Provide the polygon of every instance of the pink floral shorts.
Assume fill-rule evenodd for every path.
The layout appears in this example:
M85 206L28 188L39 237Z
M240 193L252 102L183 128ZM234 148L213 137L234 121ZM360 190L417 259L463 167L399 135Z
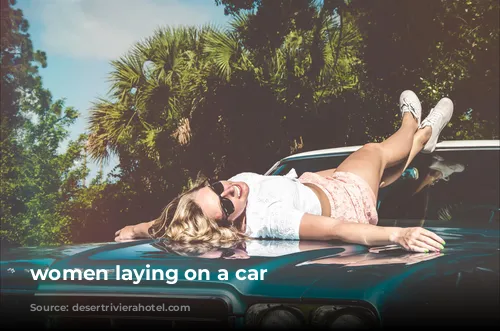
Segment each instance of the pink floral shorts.
M320 175L312 172L305 172L299 178L300 183L310 183L315 184L321 188L326 194L330 202L331 210L331 217L337 219L345 221L361 223L367 223L376 225L378 222L378 215L376 207L376 200L375 195L365 180L354 174L346 172L336 172L332 176L326 177Z

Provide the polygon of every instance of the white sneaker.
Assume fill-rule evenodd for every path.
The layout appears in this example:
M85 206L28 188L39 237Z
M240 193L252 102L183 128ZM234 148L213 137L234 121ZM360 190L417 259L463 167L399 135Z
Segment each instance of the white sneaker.
M431 136L429 140L423 148L422 153L432 153L435 149L439 136L441 132L451 119L453 112L453 102L448 98L442 98L430 112L428 116L424 119L419 127L422 128L429 126L432 128L432 132Z
M435 160L431 165L429 168L437 171L441 172L443 180L447 181L449 180L449 176L455 173L463 172L465 170L465 166L462 164L458 163L454 163L443 161L442 162L442 158L438 159L439 158L435 158Z
M399 104L402 116L405 112L410 112L417 121L420 127L421 121L421 104L418 97L412 90L406 90L401 93L400 98Z

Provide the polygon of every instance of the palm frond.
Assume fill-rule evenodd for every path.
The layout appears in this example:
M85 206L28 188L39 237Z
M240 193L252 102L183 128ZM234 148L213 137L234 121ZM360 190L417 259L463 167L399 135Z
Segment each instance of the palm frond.
M111 87L110 92L112 97L121 102L128 102L129 99L132 98L137 89L140 88L141 83L146 80L143 74L143 62L139 57L134 54L127 54L119 59L111 62L113 70L110 74L109 80L111 83Z
M229 23L230 30L228 31L232 31L241 32L249 26L249 16L247 13L241 12L233 16L233 18Z
M119 103L113 103L106 100L100 99L94 103L90 110L89 126L91 139L89 139L88 147L88 151L91 158L100 162L107 162L111 152L117 152L121 142L120 139L124 134L131 131L136 113Z
M239 41L234 34L229 34L218 31L213 31L206 36L206 42L204 50L208 57L212 58L217 69L217 73L222 79L229 80L233 69L232 64L236 63L240 53L240 48Z

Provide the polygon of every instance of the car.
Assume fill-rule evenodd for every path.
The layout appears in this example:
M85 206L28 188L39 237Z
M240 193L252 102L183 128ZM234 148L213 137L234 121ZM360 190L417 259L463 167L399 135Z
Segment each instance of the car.
M499 324L499 181L500 140L495 140L441 141L433 154L419 154L397 182L380 190L377 206L381 226L422 226L436 233L446 241L445 249L437 253L420 253L408 252L395 245L371 247L334 241L306 241L255 239L226 245L185 245L162 239L144 239L125 242L86 243L56 247L20 247L2 251L2 322L14 327L75 328L142 328L150 326L165 328L216 328L223 329L302 328L334 329L341 328L379 328L419 326L493 326ZM278 161L267 171L267 175L299 176L304 172L337 167L344 159L362 146L350 146L295 154Z

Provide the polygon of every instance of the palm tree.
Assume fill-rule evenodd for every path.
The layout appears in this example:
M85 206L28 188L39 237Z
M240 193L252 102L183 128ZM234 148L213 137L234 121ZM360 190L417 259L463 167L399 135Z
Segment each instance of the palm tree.
M131 141L136 148L144 150L149 157L158 160L159 150L157 140L160 133L166 133L183 145L187 144L191 136L189 122L190 113L195 110L202 98L203 72L206 68L201 47L203 35L208 28L182 28L163 28L156 30L153 36L137 44L129 53L118 60L112 62L113 70L110 76L111 87L110 92L110 100L100 99L95 102L91 111L90 123L89 154L98 161L107 161L111 153L119 153L119 149L132 149Z
M237 15L226 30L209 26L199 27L159 28L152 36L137 44L126 55L112 63L110 99L98 99L91 111L90 123L89 156L100 162L107 161L111 152L151 160L160 168L185 151L199 127L191 125L193 115L204 109L211 114L208 120L224 123L217 129L218 123L212 123L212 131L203 131L202 135L213 134L214 130L223 130L222 136L231 132L245 132L251 129L251 122L226 120L240 116L236 112L254 112L254 108L263 107L259 100L261 91L273 95L279 107L268 105L270 114L260 113L253 115L257 124L261 116L270 115L280 120L261 131L257 143L268 145L285 138L290 149L296 148L293 139L300 139L302 147L307 141L301 121L303 115L314 116L331 96L356 87L357 81L351 67L356 58L355 50L358 45L359 37L352 24L339 21L335 15L321 10L316 13L314 28L310 30L293 30L285 37L282 45L276 49L265 47L258 49L246 47L244 35L249 16ZM255 86L260 88L242 92L244 100L230 94L242 85ZM293 128L281 139L273 126L282 125ZM204 103L208 97L218 105L212 107ZM232 137L235 145L239 143L238 138ZM247 103L247 108L243 109L238 105ZM221 151L219 157L224 158L226 152ZM200 135L201 141L208 138Z
M301 91L311 90L312 101L314 106L322 103L329 95L341 93L344 89L355 88L358 82L357 76L353 75L352 64L358 62L357 53L361 40L360 36L352 20L342 20L338 14L327 13L323 8L316 13L314 26L312 30L293 30L285 37L282 45L276 49L250 49L244 44L245 40L241 33L246 33L246 27L249 23L248 15L244 14L235 15L229 29L225 31L212 31L207 36L205 51L209 57L213 60L219 76L227 80L237 71L248 71L253 73L256 80L272 89L281 98L283 103L290 105L300 98ZM293 94L289 94L290 88L296 85Z

